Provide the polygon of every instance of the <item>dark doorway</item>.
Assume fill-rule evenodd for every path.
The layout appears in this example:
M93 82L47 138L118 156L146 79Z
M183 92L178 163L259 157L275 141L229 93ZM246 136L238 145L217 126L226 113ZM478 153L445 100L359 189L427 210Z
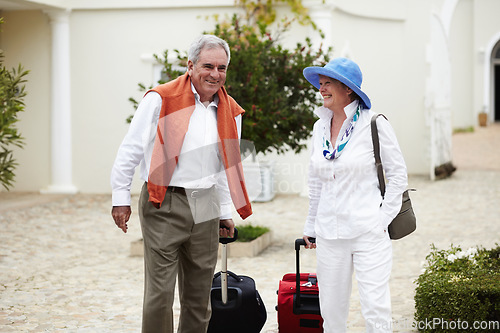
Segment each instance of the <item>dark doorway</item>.
M495 121L500 121L500 65L495 65L494 68L494 98L495 112L494 117Z

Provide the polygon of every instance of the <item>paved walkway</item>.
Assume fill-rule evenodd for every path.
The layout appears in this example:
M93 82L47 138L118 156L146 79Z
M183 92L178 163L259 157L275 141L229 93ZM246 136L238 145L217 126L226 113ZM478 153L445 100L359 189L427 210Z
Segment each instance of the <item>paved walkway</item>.
M142 258L130 257L130 243L142 237L135 209L129 232L125 235L115 227L110 216L110 195L42 195L34 193L0 193L0 332L140 332L143 274ZM423 177L410 177L410 186L419 190L411 194L418 220L417 232L403 240L394 241L394 262L391 286L395 331L410 332L414 309L414 281L421 271L421 265L433 242L438 248L447 248L451 243L465 247L480 245L489 248L500 242L500 124L478 129L474 132L454 135L454 164L459 168L451 178L432 182ZM268 319L263 332L278 333L275 308L278 283L283 274L294 271L293 240L300 237L307 212L307 198L281 195L270 202L254 204L254 214L250 219L250 223L269 226L273 232L274 243L257 258L230 258L228 266L233 272L254 277L268 310ZM356 285L354 285L349 321L350 333L363 331L364 324L361 317ZM302 251L302 271L315 271L314 250ZM179 306L176 301L174 312L178 314Z

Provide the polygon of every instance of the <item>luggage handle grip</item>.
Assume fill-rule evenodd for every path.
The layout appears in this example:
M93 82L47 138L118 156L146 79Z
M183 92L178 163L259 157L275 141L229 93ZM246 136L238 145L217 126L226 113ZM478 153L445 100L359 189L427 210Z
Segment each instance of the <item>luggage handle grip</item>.
M306 246L306 243L304 239L300 238L301 239L296 239L295 244L295 249L296 251L300 250L300 246ZM316 238L310 237L308 237L309 242L314 243L316 242Z
M231 239L231 237L219 237L219 243L224 244L226 244L231 243L237 240L238 236L238 229L236 228L234 228L234 235ZM221 226L221 228L228 229L228 230L230 229L224 226Z

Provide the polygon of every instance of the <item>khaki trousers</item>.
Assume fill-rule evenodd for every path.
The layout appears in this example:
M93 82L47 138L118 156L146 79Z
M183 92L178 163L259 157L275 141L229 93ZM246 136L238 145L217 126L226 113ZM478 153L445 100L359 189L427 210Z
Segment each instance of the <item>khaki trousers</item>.
M179 295L181 308L178 332L183 333L197 333L206 332L211 315L210 298L210 292L215 266L217 261L219 218L215 218L205 222L195 223L191 209L186 194L168 190L160 209L155 208L148 200L149 196L146 183L142 189L139 205L139 214L144 241L144 252L145 274L142 333L172 333L174 328L172 307L174 300L174 293L177 276L179 284ZM200 202L194 202L199 206L207 202L206 198ZM219 202L212 202L210 209ZM195 207L199 212L202 207ZM215 193L215 188L209 191ZM192 206L194 199L190 199ZM216 194L211 196L216 199Z

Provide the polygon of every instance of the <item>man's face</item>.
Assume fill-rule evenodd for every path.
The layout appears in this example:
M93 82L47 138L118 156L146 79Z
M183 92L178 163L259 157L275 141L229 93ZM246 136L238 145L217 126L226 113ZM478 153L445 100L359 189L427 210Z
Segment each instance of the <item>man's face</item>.
M225 83L228 58L222 46L217 48L207 49L206 48L201 51L198 62L195 65L190 59L188 62L188 73L194 86L200 97L201 102L212 101L214 96L217 92Z

